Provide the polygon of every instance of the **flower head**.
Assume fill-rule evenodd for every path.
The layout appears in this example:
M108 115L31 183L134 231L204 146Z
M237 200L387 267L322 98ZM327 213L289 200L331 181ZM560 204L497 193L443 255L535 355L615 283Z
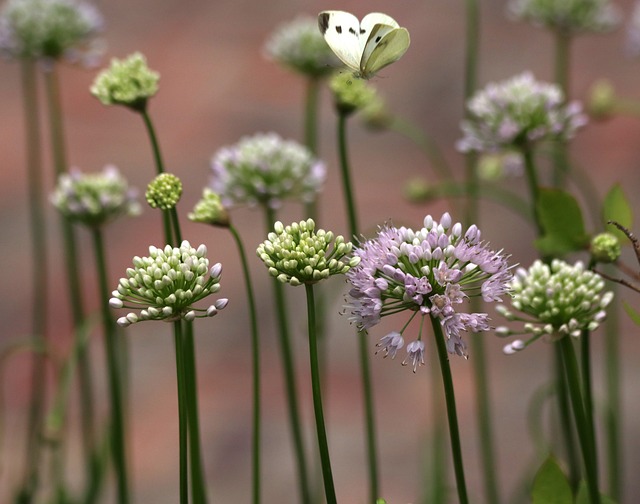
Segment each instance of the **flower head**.
M463 235L461 223L452 224L449 214L445 213L438 224L429 214L424 220L424 227L416 231L403 227L386 226L379 230L377 237L366 241L354 250L354 255L362 260L346 274L351 287L346 308L351 314L350 319L361 329L369 329L378 323L383 316L405 311L413 312L412 317L428 315L440 322L447 340L448 352L466 356L466 346L461 337L463 331L479 332L489 330L488 317L485 313L461 313L458 307L469 297L481 295L486 302L498 301L506 291L506 285L511 276L506 257L499 251L493 251L481 239L481 232L473 225ZM407 345L408 359L415 369L423 361L424 345L411 344Z
M529 21L535 25L571 34L578 33L603 32L610 31L620 23L620 15L617 8L608 0L511 0L508 5L509 12L517 19Z
M196 318L211 317L228 304L227 298L221 298L205 309L194 308L194 304L210 295L219 291L222 266L218 263L209 268L209 262L206 257L207 249L203 244L196 249L184 240L179 248L166 245L163 250L150 246L148 257L133 257L133 268L127 268L127 278L121 278L117 290L113 291L110 306L114 308L141 309L139 313L132 312L118 319L117 323L124 327L140 321L149 320L160 320L171 322L181 319L192 320Z
M176 176L170 173L161 173L154 178L148 185L146 190L145 197L149 205L153 208L159 208L163 210L168 210L174 208L181 198L183 187L180 179Z
M499 327L499 334L505 336L512 334L534 334L533 338L528 343L513 343L505 348L506 353L511 353L524 347L541 336L548 335L555 339L568 335L576 337L584 330L594 331L604 319L606 315L605 309L613 298L613 292L603 292L605 282L599 275L586 269L580 261L572 265L556 259L549 265L537 260L529 269L519 268L509 285L513 311L502 305L499 310L508 320L518 320L525 323L521 332Z
M102 45L96 36L103 30L103 18L92 4L74 0L8 0L0 12L0 53L12 58L49 59L56 60L64 57L74 62L79 60L90 65L102 52Z
M109 164L99 173L86 174L77 169L72 169L69 173L60 175L57 186L51 197L51 202L60 212L72 221L93 227L99 227L122 215L137 215L140 211L140 206L137 200L137 191L131 188L115 166Z
M327 75L342 65L328 45L318 30L316 18L300 17L279 27L269 38L265 46L265 53L271 59L296 72L313 78L322 77Z
M220 196L209 188L204 188L202 198L196 204L192 212L188 214L189 220L215 226L225 227L229 227L230 223L229 213L222 203Z
M135 53L123 60L112 59L110 67L99 73L90 89L91 93L105 105L117 104L126 106L137 111L145 110L148 99L155 95L158 90L158 82L160 77L158 73L149 69L145 57L139 53Z
M491 152L507 149L520 149L539 141L559 139L564 140L572 138L577 129L585 125L587 120L578 101L565 104L563 93L557 85L537 82L529 71L502 82L490 84L475 94L466 105L471 116L460 124L465 137L458 142L458 148L464 152L474 151Z
M348 114L371 107L377 107L376 102L381 101L374 87L365 80L357 78L348 73L336 72L330 81L329 85L334 97L334 102L336 107L341 113Z
M603 263L611 263L616 261L621 255L621 245L617 236L608 232L603 232L593 237L590 246L590 251L593 259L598 262Z
M358 258L347 258L352 249L352 244L345 241L342 235L335 236L332 232L320 229L315 231L315 222L311 219L285 226L280 222L276 222L274 226L274 232L269 233L268 239L258 246L257 254L267 267L270 274L283 283L288 283L293 286L315 283L332 275L343 274L359 262Z
M273 132L243 138L235 145L220 149L212 159L213 176L210 185L214 192L219 194L225 207L233 204L264 205L273 208L279 207L284 199L297 199L307 202L313 201L320 190L326 175L325 165L316 159L308 149L293 141L286 141Z

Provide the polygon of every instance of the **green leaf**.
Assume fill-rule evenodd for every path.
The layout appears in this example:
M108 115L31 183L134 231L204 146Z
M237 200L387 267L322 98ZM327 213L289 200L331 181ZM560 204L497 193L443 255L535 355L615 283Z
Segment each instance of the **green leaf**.
M602 212L605 225L609 221L614 221L628 229L632 228L633 222L633 215L631 207L620 185L616 183L608 192L604 200ZM606 230L617 236L621 243L626 243L628 240L624 233L615 227L609 225Z
M636 325L640 326L640 313L639 313L633 308L628 304L625 302L623 302L623 307L625 311L627 314Z
M567 253L586 249L590 239L585 230L582 213L577 201L570 193L559 189L543 188L540 192L537 203L537 211L544 236L535 241L535 245L543 255L561 256Z
M573 504L573 496L569 482L554 458L550 456L542 465L535 476L532 493L532 504Z
M590 504L590 501L588 493L588 489L585 481L581 481L579 484L577 498L576 496L575 504ZM601 500L601 504L617 504L614 500L607 496L600 493Z

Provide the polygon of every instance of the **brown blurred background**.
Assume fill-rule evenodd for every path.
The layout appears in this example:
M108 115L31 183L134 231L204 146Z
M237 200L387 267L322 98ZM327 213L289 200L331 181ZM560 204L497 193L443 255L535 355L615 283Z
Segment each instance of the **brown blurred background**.
M235 247L226 232L187 222L186 217L208 180L210 156L220 147L236 142L243 135L271 131L301 141L304 86L300 78L269 62L262 53L265 40L278 25L302 14L316 15L320 10L339 8L361 15L378 10L390 14L411 32L412 44L406 55L372 81L386 99L390 110L422 128L438 142L458 175L462 174L463 158L453 147L460 134L464 45L464 2L450 0L341 2L156 0L98 2L107 23L107 59L141 51L161 76L160 91L150 104L168 169L182 178L185 190L180 206L184 236L194 244L206 243L212 262L223 262L222 293L232 301L218 317L196 324L201 411L206 474L213 502L240 503L250 500L250 341L244 290ZM125 331L132 346L131 455L136 503L173 503L178 501L178 434L173 347L170 326L145 322ZM416 375L396 362L373 356L375 341L404 322L394 318L371 330L370 343L377 415L382 495L390 504L419 503L424 484L424 462L431 420L429 370L422 367ZM0 256L2 260L0 291L0 345L21 338L29 329L29 243L25 174L24 129L18 64L0 62ZM87 91L97 71L64 66L61 76L69 162L89 172L114 162L136 187L143 188L155 172L142 120L123 108L103 106ZM355 334L340 312L345 284L339 279L328 288L331 312L326 407L330 446L338 495L342 503L365 503L367 491L361 394ZM388 219L418 228L427 212L439 217L447 204L411 205L402 196L407 179L433 173L419 148L396 133L368 133L355 118L349 124L352 162L362 229L371 230ZM260 302L263 360L263 502L296 503L297 494L267 273L251 251L266 236L262 217L254 209L234 209L232 218L246 241ZM526 414L532 393L548 381L550 348L541 342L510 358L500 352L504 341L485 333L488 349L501 489L506 497L516 488L534 453L527 431ZM552 38L547 32L507 20L504 0L481 1L482 27L479 85L530 69L544 81L552 77ZM613 183L621 183L635 207L639 200L640 120L625 117L588 125L571 145L572 158L592 175L602 197ZM572 52L571 83L573 98L584 99L593 80L607 76L621 95L640 99L640 62L626 56L624 26L612 34L577 38ZM4 369L4 427L0 457L0 502L7 502L22 467L22 443L28 395L28 357L18 355ZM630 504L640 500L640 483L635 475L640 464L638 329L622 315L623 432L625 501ZM111 282L114 287L134 255L144 255L150 244L162 245L159 215L149 208L138 218L117 223L107 230ZM483 503L472 382L473 353L468 361L452 358L468 482L474 503ZM326 91L322 97L320 153L330 172L322 200L321 226L346 234L335 142L335 118ZM484 203L479 218L485 239L513 254L513 261L528 266L535 256L532 227L493 204ZM55 213L50 211L51 318L60 358L69 350L70 327ZM308 447L314 446L304 311L299 290L288 289ZM97 312L94 269L88 233L79 232L88 306ZM106 415L103 345L97 331L91 343L101 412ZM81 476L76 420L69 425L68 478L77 486ZM601 331L594 338L594 382L599 399L603 397ZM300 206L286 204L280 215L283 222L302 218ZM504 183L525 195L524 180L515 178ZM632 1L616 1L628 20ZM624 297L638 307L638 297L624 292ZM78 412L74 393L69 416ZM51 166L47 141L44 161Z

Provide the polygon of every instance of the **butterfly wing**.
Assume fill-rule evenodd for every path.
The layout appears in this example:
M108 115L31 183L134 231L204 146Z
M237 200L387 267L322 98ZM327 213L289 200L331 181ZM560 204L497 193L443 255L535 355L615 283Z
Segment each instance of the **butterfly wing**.
M356 72L360 72L360 66L362 51L360 21L353 15L343 11L323 11L318 16L318 26L326 41L329 46L340 60L348 67Z
M382 25L382 27L375 26L372 30L368 40L366 44L360 64L361 69L360 72L363 78L369 78L383 68L401 58L408 48L410 44L410 38L408 30L400 27L388 29L388 26Z

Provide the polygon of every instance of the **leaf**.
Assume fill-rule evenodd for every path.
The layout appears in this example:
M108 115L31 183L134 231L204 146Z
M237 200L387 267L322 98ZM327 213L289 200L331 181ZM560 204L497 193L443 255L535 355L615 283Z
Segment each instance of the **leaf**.
M544 236L535 241L535 245L543 255L561 256L567 253L585 249L589 242L589 237L585 231L583 218L581 210L575 198L569 193L562 190L545 188L540 190L537 204L537 212Z
M633 222L633 215L631 207L620 185L616 183L609 191L605 197L602 211L605 224L609 221L614 221L628 229L631 229ZM626 243L628 240L622 231L613 226L607 226L607 231L617 236L621 243Z
M627 314L636 325L640 326L640 313L639 313L632 307L627 303L623 301L623 307L625 311Z
M550 456L542 465L536 474L533 485L532 494L532 504L573 504L573 496L569 482L554 458Z
M584 480L579 483L578 492L575 502L575 504L590 504L590 501L588 493L588 488L586 483ZM607 496L600 493L601 501L600 499L601 504L617 504L614 500Z

